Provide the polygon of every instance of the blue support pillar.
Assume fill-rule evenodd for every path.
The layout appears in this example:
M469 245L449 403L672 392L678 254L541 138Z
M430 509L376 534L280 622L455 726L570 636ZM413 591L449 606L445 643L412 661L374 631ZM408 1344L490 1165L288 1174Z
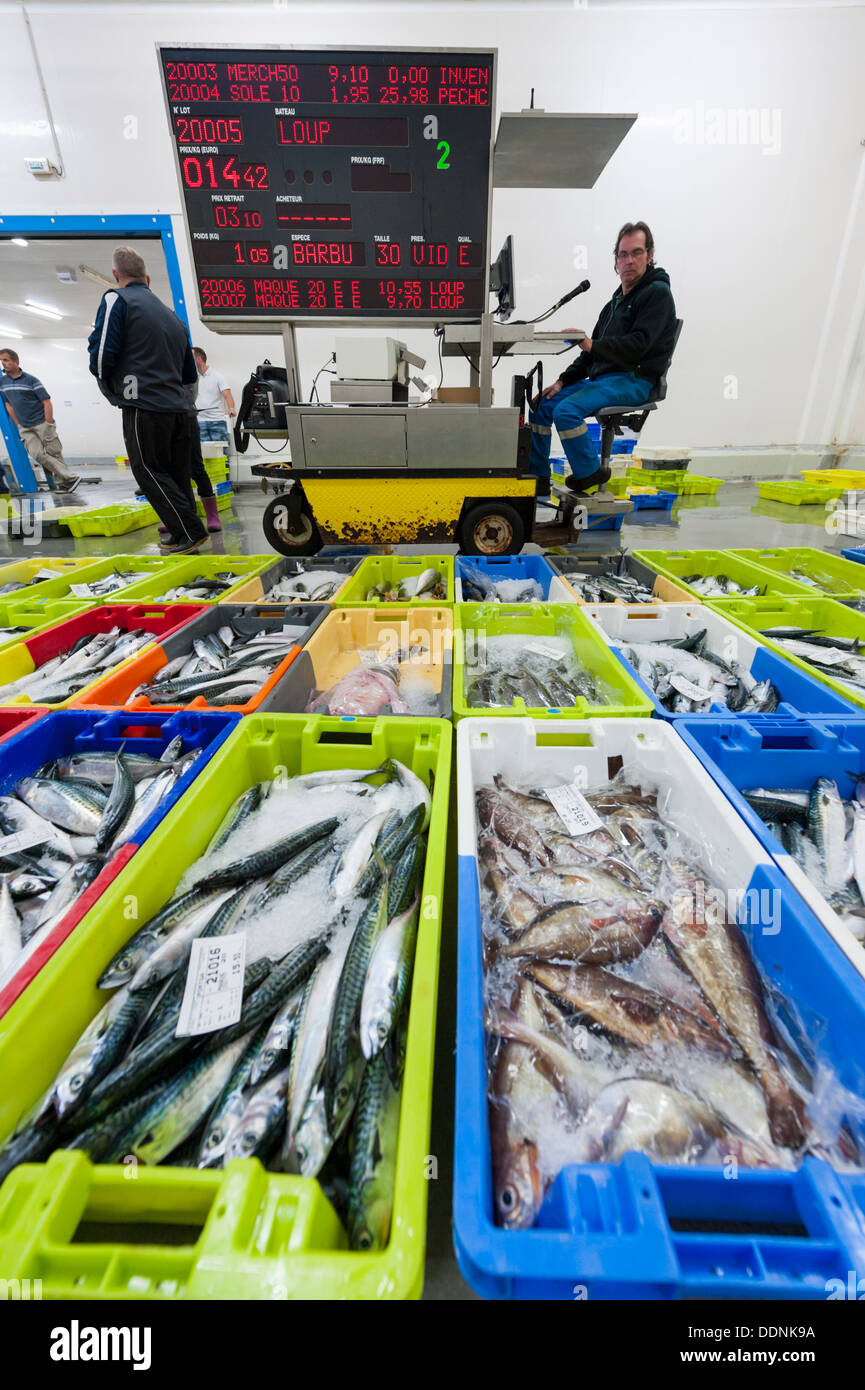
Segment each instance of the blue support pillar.
M3 436L9 456L9 461L5 466L13 475L18 486L22 492L36 492L38 488L37 481L28 455L16 427L9 416L4 403L0 397L0 432Z

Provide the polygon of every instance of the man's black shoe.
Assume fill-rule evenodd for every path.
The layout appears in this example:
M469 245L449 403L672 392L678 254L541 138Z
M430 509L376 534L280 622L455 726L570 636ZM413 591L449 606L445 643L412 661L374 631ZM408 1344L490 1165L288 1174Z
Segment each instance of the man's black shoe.
M594 473L585 477L576 477L570 474L566 480L567 487L576 493L584 493L591 488L601 488L611 479L611 470L607 468L601 468Z

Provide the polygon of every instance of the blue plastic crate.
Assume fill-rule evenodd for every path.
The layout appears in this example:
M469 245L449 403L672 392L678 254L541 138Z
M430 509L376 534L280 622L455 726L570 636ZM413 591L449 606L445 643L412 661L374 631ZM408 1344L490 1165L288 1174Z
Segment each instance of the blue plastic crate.
M844 558L858 563L865 564L865 547L855 547L853 548L842 549L841 554Z
M612 446L612 454L632 454L637 441L636 439L626 439L614 439Z
M781 696L778 708L773 715L749 713L738 716L717 702L704 713L674 713L667 710L657 699L652 689L617 647L611 648L630 675L652 700L656 717L675 722L682 720L717 720L720 716L762 721L779 717L833 717L848 719L857 717L856 707L821 681L809 675L760 643L758 634L739 629L721 614L702 604L669 604L658 607L647 605L587 605L584 611L609 642L611 638L636 642L690 635L703 628L708 629L709 650L729 661L736 660L758 683L769 679Z
M195 762L136 832L132 844L141 845L188 788L240 720L239 715L190 711L162 713L67 709L49 713L27 725L4 741L0 775L0 796L10 793L16 782L47 762L76 753L123 750L130 753L145 753L157 758L178 734L182 735L184 751L203 750Z
M865 776L865 717L851 714L845 718L833 719L759 718L747 717L736 720L679 719L674 727L700 759L720 789L808 904L858 971L865 977L865 946L858 943L741 793L758 787L809 790L821 775L835 780L842 798L854 796L856 776Z
M631 493L626 496L634 505L635 510L648 509L667 509L672 507L677 500L677 494L673 492L659 491L654 494Z
M603 781L611 754L633 755L643 742L637 759L667 778L683 814L718 844L731 874L748 894L774 893L776 927L764 933L742 922L756 958L784 996L794 1002L807 1030L826 1028L821 1047L845 1085L863 1095L865 1084L853 1041L865 1036L865 981L827 937L823 927L759 842L736 817L723 817L723 799L699 758L679 755L677 729L659 722L594 721L551 728L529 720L489 721L464 721L457 734L459 833L458 967L453 1228L455 1250L464 1278L484 1297L503 1299L781 1299L826 1301L831 1278L846 1286L847 1271L865 1269L865 1176L837 1174L827 1162L810 1158L796 1171L740 1168L734 1182L720 1168L662 1165L633 1152L616 1164L573 1165L563 1169L551 1186L533 1229L509 1231L494 1226L483 999L483 941L475 842L474 779L486 783L495 769L516 781L592 763ZM798 1228L798 1234L782 1234L778 1227Z
M549 599L551 585L556 577L552 568L543 556L531 555L500 556L494 557L469 555L455 557L455 601L463 601L462 578L472 566L481 569L493 582L506 579L521 580L536 580L542 589L542 602Z

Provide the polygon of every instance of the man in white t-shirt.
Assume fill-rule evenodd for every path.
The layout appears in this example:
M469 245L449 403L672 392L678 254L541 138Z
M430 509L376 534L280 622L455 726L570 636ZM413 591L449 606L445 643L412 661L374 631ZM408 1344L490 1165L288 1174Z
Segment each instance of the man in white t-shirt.
M229 439L226 410L232 419L236 413L232 394L225 380L212 368L208 368L206 352L195 346L193 353L199 376L196 406L201 441L213 441L225 443L227 449Z

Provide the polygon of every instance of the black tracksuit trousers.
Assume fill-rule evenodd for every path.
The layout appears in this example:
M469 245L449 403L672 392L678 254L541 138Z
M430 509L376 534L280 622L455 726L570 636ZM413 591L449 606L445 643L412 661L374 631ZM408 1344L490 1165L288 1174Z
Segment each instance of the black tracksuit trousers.
M132 472L140 490L157 512L162 523L176 540L190 542L207 536L207 532L197 515L190 480L189 415L186 411L158 412L127 406L122 409L123 433Z

